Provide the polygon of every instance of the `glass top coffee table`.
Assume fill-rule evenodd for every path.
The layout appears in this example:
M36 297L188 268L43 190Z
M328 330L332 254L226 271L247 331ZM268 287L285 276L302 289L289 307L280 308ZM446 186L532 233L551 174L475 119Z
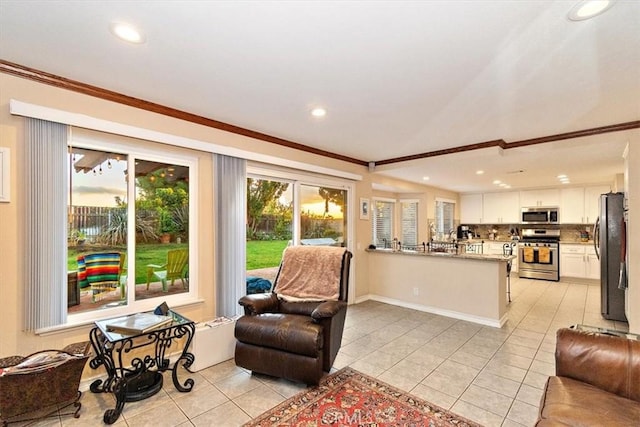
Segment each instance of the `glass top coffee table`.
M170 309L166 315L171 317L170 323L142 333L120 333L113 331L109 325L113 323L114 319L96 321L95 326L90 332L90 340L96 356L89 362L91 368L95 369L103 365L107 373L107 378L94 381L90 386L92 393L113 393L116 399L116 407L105 411L103 419L106 424L112 424L119 418L126 402L138 401L154 395L162 388L163 380L162 372L171 371L174 387L181 392L190 392L194 385L194 379L188 378L181 384L177 375L179 365L189 368L195 360L194 355L187 351L195 333L194 322ZM166 353L171 347L176 348L181 345L182 349L180 356L172 365Z

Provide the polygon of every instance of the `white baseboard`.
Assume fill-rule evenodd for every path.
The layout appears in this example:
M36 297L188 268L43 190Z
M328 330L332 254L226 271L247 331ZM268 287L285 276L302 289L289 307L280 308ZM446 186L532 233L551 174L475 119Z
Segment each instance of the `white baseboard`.
M499 320L470 315L469 314L452 311L424 305L409 303L404 301L386 297L373 294L367 294L356 298L356 304L369 300L376 301L424 312L435 314L479 324L496 328L500 328L507 322L507 316L506 314Z

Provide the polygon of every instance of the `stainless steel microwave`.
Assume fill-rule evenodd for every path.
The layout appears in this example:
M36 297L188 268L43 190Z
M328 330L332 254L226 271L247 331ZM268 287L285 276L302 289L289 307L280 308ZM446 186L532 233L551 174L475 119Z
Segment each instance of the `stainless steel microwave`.
M527 208L522 208L521 213L521 223L526 224L559 224L559 215L557 207L529 207Z

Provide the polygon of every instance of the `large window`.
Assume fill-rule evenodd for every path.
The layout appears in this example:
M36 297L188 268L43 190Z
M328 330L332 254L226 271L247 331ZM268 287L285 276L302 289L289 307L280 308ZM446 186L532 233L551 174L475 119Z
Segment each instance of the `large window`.
M190 226L193 226L191 206L196 195L190 183L195 167L195 160L166 153L160 157L158 153L145 152L122 146L115 150L112 143L107 151L101 143L84 145L75 143L68 146L68 237L67 242L68 314L80 319L92 318L100 311L110 307L116 310L147 309L167 300L168 305L195 291L190 279Z
M254 281L251 277L272 281L275 277L281 258L283 250L289 245L293 237L293 183L288 181L255 177L248 177L247 182L247 197L246 268L250 286L254 286L260 290L267 290L269 283Z
M377 247L392 247L394 224L394 217L395 201L391 200L379 199L374 198L372 205L372 214L373 218L372 223L372 240Z
M414 246L418 244L418 200L400 200L401 210L401 241L403 245L407 245Z
M436 199L435 223L436 227L436 240L443 240L449 237L454 230L454 220L455 202L451 200L441 199Z
M347 227L347 191L343 189L312 185L301 184L300 189L300 243L304 245L314 245L345 246L345 238Z
M256 279L266 279L272 282L275 278L283 250L289 245L316 245L347 246L349 233L348 222L348 189L338 183L287 172L255 168L249 168L249 176L247 180L247 251L246 255L248 292L259 291L268 284Z

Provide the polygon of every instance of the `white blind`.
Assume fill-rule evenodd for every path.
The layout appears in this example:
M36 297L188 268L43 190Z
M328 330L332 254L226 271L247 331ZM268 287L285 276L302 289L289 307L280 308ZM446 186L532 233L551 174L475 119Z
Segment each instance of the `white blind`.
M214 198L216 217L216 307L217 315L231 317L243 313L238 301L246 292L246 181L246 160L218 154L214 154L215 177Z
M24 330L33 331L66 323L67 307L67 249L67 218L66 214L67 196L67 140L68 130L66 125L37 119L25 118L25 167L24 171L26 220L24 265L25 269L25 319Z
M373 230L373 241L376 246L380 247L384 247L385 239L389 246L392 239L393 239L392 235L393 229L393 220L394 202L375 200L373 202L373 219L372 224Z
M436 201L436 231L445 235L449 233L454 227L454 213L455 203L448 202L444 201Z
M418 245L418 202L414 201L401 201L401 224L402 234L401 241L403 245Z

